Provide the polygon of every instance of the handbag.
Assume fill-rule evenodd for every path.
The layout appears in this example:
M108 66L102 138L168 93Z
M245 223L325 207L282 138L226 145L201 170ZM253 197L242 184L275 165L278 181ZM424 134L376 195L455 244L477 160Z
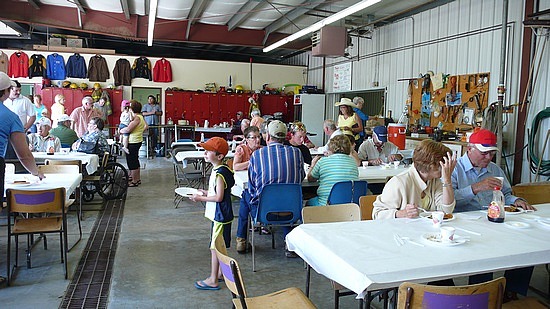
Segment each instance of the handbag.
M94 141L96 142L86 141L81 141L77 150L77 152L81 152L89 154L97 154L98 152L98 140Z

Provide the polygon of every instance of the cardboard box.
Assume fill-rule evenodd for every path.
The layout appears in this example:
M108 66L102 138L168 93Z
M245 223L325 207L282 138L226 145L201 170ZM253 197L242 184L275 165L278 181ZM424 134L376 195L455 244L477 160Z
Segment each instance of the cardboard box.
M52 46L63 46L63 44L61 43L63 43L61 38L50 38L49 41L49 45Z
M82 48L82 39L67 39L67 47L71 47Z

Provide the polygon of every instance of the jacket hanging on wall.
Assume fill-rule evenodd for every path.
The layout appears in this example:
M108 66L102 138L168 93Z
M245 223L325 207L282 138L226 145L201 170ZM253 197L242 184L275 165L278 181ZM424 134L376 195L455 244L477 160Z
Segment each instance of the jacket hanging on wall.
M8 74L9 60L8 56L2 51L0 51L0 71L4 72L4 73Z
M113 71L113 75L115 82L115 86L125 85L126 86L131 86L131 81L132 77L131 73L130 64L128 60L123 58L121 58L116 61L115 67Z
M9 64L8 73L9 76L14 78L21 77L28 77L28 61L29 59L27 54L21 51L19 51L14 53L10 56L10 60Z
M148 59L148 58L142 56L134 60L134 62L132 68L132 78L144 78L150 80L148 81L152 81L151 67L151 63Z
M109 70L105 58L100 55L95 55L89 59L88 76L89 81L95 81L104 82L110 78Z
M47 77L52 80L63 80L67 77L66 76L65 64L63 56L60 55L56 53L47 56L47 63L46 67L47 73Z
M164 58L161 59L156 61L153 72L153 80L156 82L171 82L172 80L172 74L171 65L169 61Z
M43 55L39 54L34 54L30 57L29 61L29 65L28 74L30 78L35 77L46 77L46 59Z
M74 53L76 54L70 56L67 61L66 67L67 73L67 77L80 78L86 78L87 74L87 69L84 57L77 53Z

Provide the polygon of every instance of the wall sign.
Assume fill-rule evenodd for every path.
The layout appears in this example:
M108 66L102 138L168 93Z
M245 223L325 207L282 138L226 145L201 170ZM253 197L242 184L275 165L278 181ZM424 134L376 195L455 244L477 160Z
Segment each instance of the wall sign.
M339 64L334 66L333 87L333 92L339 92L350 91L352 88L351 80L352 74L352 62L347 62L349 63Z

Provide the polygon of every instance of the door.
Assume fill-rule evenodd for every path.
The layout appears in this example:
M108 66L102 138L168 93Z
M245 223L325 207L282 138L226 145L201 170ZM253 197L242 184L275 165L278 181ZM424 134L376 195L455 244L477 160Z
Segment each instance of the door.
M157 101L160 105L163 111L164 111L165 107L163 105L161 96L162 90L162 88L144 87L132 87L132 99L136 100L142 104L142 106L143 106L148 103L148 97L149 95L153 95L156 99ZM161 123L166 123L163 120L164 116L164 112L163 114L160 118Z

